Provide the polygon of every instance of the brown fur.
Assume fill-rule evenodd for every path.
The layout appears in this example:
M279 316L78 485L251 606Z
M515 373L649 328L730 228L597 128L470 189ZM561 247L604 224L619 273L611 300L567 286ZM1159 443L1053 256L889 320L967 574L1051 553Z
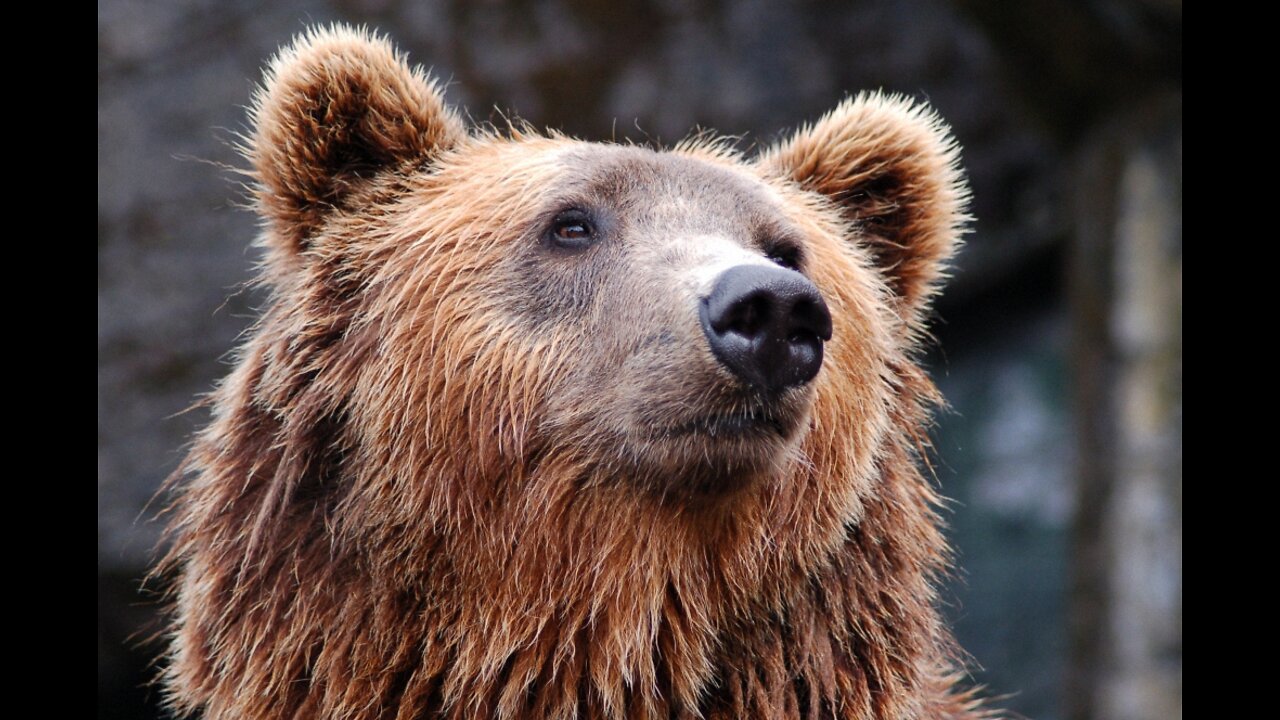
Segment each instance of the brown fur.
M427 80L377 37L338 28L304 35L274 61L253 112L256 130L246 149L256 176L271 303L239 352L235 369L210 399L213 420L197 439L176 486L167 569L177 577L167 685L174 708L208 717L777 717L920 718L977 716L972 699L957 688L952 642L935 609L935 584L947 556L935 509L938 499L917 468L935 390L913 358L928 300L961 232L965 194L953 145L937 118L903 100L874 95L852 100L754 162L704 138L660 154L646 149L595 145L513 129L506 135L466 130ZM732 402L725 377L672 302L637 298L634 275L608 272L609 247L583 261L530 251L555 193L615 201L626 239L648 238L677 224L689 236L728 227L779 228L804 239L804 268L830 306L835 327L819 377L787 397L800 429L776 446L638 433L630 419L650 410L669 427L689 404ZM693 197L698 214L664 209L662 198ZM624 261L656 279L670 259Z

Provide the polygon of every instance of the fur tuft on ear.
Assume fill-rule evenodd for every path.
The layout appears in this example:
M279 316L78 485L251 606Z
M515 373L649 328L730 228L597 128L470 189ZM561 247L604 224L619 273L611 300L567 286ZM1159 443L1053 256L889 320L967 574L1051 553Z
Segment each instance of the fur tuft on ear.
M958 148L948 128L931 109L899 96L870 93L846 100L812 126L801 128L789 139L766 151L758 161L767 173L794 181L805 189L822 194L838 205L853 224L852 241L865 247L898 299L898 312L909 329L918 329L929 302L966 228L969 190L960 170Z
M273 230L272 251L295 256L307 247L308 240L330 211L342 208L350 193L379 172L422 161L460 142L468 134L463 123L445 104L438 87L418 68L411 68L389 41L364 30L337 25L300 34L272 60L251 110L252 133L244 152L254 168L259 208Z

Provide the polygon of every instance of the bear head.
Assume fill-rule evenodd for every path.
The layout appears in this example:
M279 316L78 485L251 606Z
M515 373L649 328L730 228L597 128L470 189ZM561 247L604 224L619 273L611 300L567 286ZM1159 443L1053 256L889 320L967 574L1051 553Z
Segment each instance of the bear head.
M581 141L524 127L472 128L446 105L438 87L377 36L338 28L309 32L277 56L256 99L245 149L263 227L261 275L271 300L209 403L213 413L177 479L168 562L177 587L168 686L177 706L209 716L415 717L439 710L459 716L749 716L766 713L891 717L967 708L967 697L952 689L950 638L933 607L935 574L946 565L932 490L916 468L935 391L915 360L928 306L966 220L955 145L936 116L907 100L875 94L855 98L753 158L706 134L665 149Z

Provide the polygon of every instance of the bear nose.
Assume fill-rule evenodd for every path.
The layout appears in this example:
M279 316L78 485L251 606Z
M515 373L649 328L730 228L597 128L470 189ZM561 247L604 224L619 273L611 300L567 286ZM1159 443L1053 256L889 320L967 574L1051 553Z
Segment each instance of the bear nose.
M830 314L816 286L800 273L779 267L758 265L741 265L729 269L716 278L711 293L701 302L700 315L703 329L715 357L736 375L750 385L774 392L807 383L817 374L823 360L823 342L831 339L832 327Z

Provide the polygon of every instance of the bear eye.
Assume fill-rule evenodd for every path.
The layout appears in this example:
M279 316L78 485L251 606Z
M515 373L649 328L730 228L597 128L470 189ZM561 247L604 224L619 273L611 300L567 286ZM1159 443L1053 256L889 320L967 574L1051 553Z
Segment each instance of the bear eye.
M559 213L552 222L547 232L547 239L552 245L566 249L579 250L590 246L596 240L596 230L587 212L579 209L571 209Z
M790 244L783 244L779 243L768 248L766 252L766 258L778 265L791 270L799 272L802 260L802 254L799 248Z

